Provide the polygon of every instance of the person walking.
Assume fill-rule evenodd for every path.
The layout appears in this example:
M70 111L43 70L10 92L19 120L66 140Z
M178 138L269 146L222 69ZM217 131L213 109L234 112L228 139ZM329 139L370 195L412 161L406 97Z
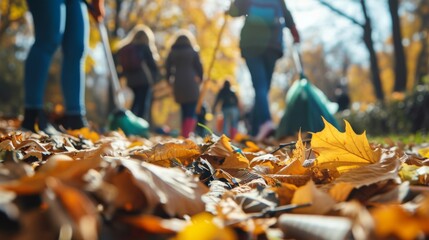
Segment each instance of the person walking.
M181 106L181 135L184 137L189 137L190 133L195 131L197 119L196 108L199 96L200 87L203 77L203 68L199 54L199 49L194 36L189 30L180 30L175 34L173 43L170 48L165 64L166 70L166 76L168 80L173 87L173 92L175 100Z
M155 39L152 31L149 27L140 24L135 26L126 37L119 44L119 49L117 53L118 58L118 62L121 67L120 74L127 79L127 84L134 94L134 99L131 108L131 110L136 116L144 118L150 122L151 100L150 91L158 77L159 71L157 64L159 57L157 49L155 45Z
M241 54L245 61L250 73L253 86L255 92L254 105L252 109L250 125L251 125L250 133L257 140L262 140L270 134L274 132L275 127L270 114L268 94L270 90L271 80L277 59L283 56L283 28L287 27L290 31L293 37L295 44L299 42L300 38L292 16L286 5L284 0L235 0L231 6L227 13L233 17L245 16L245 21L240 34L240 45Z
M35 132L39 130L47 132L53 128L49 122L43 109L44 95L47 82L48 73L53 56L57 48L61 45L63 57L61 77L61 85L65 108L65 113L61 123L65 129L79 129L87 126L85 99L85 82L84 63L89 41L89 24L88 9L86 3L80 0L27 0L29 10L32 15L34 28L35 40L25 62L24 81L24 118L21 125L21 128ZM96 21L101 22L104 16L104 0L95 0L91 3L90 12Z
M238 97L231 87L231 84L229 80L225 80L223 86L218 93L215 99L213 106L213 112L215 115L217 106L220 102L223 116L223 133L228 136L232 139L234 139L238 129L239 117L240 119L239 102Z

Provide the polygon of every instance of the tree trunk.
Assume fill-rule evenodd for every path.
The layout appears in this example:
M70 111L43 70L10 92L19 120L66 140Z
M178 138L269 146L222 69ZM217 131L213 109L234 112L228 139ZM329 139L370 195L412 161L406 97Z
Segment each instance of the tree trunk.
M397 0L389 0L389 8L391 16L392 24L393 41L394 43L395 74L394 91L397 92L402 92L406 90L407 74L407 69L405 61L405 57L404 50L402 44L402 38L400 20L398 13L399 4Z
M319 2L329 8L336 13L346 18L355 24L363 28L363 39L369 53L370 57L370 62L372 77L372 81L376 98L380 101L384 101L384 96L378 63L378 61L373 42L372 37L372 32L371 21L367 13L366 5L364 0L360 0L360 2L362 9L365 21L363 24L358 21L352 17L339 10L323 0L319 0Z
M422 0L418 8L417 14L420 14L421 20L421 24L419 29L420 35L420 39L422 46L422 48L420 52L417 60L416 73L415 72L416 78L416 84L422 84L425 76L429 74L429 61L428 57L429 53L428 39L429 33L429 11L424 9L429 9L429 4L426 0Z
M380 75L380 71L379 69L377 56L375 51L373 42L372 37L372 32L371 21L367 13L366 4L365 5L365 0L360 0L361 5L365 21L363 28L364 32L363 40L368 50L370 57L370 62L372 73L372 78L375 94L377 99L381 101L385 100L384 99L384 95Z

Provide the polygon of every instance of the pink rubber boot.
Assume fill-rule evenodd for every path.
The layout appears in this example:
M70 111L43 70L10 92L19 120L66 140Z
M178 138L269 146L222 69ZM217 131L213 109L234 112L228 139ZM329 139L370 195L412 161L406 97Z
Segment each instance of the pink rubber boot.
M234 139L238 131L236 128L231 128L230 131L230 138L233 139Z
M188 138L191 132L194 132L196 125L196 119L190 118L185 118L182 124L182 136L186 138Z

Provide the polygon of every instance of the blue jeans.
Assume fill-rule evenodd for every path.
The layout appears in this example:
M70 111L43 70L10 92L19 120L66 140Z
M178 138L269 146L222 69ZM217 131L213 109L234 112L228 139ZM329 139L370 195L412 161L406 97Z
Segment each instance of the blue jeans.
M40 109L43 107L44 95L49 70L52 58L57 48L61 45L63 56L61 78L61 84L66 113L71 114L85 114L85 99L84 62L86 50L88 46L89 28L89 22L87 8L83 1L79 0L27 0L28 6L33 18L35 33L35 41L30 51L25 64L25 75L24 79L25 89L25 108L36 108Z
M237 130L239 121L240 113L238 107L225 107L227 108L222 108L223 118L223 133L228 136L230 136L231 132L231 129L233 129Z
M253 108L251 113L250 126L251 124L250 135L257 136L260 126L264 123L271 120L268 98L271 82L272 77L274 69L278 56L271 54L263 54L259 56L251 56L253 57L246 56L245 60L251 76L252 82L255 92L255 99Z

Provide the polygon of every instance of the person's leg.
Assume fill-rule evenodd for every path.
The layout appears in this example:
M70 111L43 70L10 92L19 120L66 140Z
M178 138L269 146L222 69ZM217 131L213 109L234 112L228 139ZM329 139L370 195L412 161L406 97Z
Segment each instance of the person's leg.
M231 135L230 134L231 125L232 117L232 109L228 107L229 108L223 108L222 111L224 119L223 120L223 134L225 134L227 136Z
M240 112L238 108L239 107L232 107L231 110L231 120L230 137L231 139L235 139L234 138L238 130L238 126L240 118Z
M149 86L147 85L142 85L141 87L142 97L143 99L141 103L139 111L140 113L139 117L144 118L145 120L149 120L148 119L147 115L148 116L147 112L148 108L147 109L148 101L149 101L148 98Z
M270 53L265 54L264 57L264 62L266 78L268 83L268 92L270 89L271 83L274 70L278 57L274 54L269 52Z
M272 78L272 77L276 62L278 58L276 54L272 52L266 52L263 56L263 63L265 75L267 83L267 102L268 100L268 96L270 89ZM262 140L274 132L275 127L273 121L272 123L271 115L269 115L270 117L269 118L261 119L262 122L261 122L258 133L256 136L256 140L260 141L261 140ZM269 113L270 111L269 106L268 109Z
M143 86L137 86L131 88L134 94L134 98L133 103L131 110L134 114L135 115L139 117L143 117L145 106L144 107L145 101L145 87Z
M44 96L48 73L53 55L61 42L65 21L65 6L63 0L28 0L27 3L33 19L35 35L35 41L29 53L25 63L24 80L24 105L25 109L22 127L34 131L34 126L37 121L40 129L46 128L47 123L46 116L44 116L43 109Z
M133 104L132 102L131 111L132 112L137 116L138 114L139 104L143 101L141 92L139 87L133 86L135 87L130 87L134 95Z
M270 79L267 79L267 76L264 63L263 58L257 57L249 57L245 59L250 73L253 85L255 92L255 101L252 112L251 127L250 135L257 136L260 126L265 122L271 120L271 116L269 110L268 96L269 90Z
M189 137L190 133L195 131L196 121L196 115L195 111L197 102L191 102L193 103L189 103L181 104L182 114L182 136L185 137Z
M75 129L87 126L86 120L84 117L86 113L85 100L85 78L84 65L89 39L89 22L87 8L83 1L75 0L65 0L66 6L66 19L64 35L62 42L63 59L62 72L62 79L61 84L64 98L66 118L72 118L72 121L68 120L65 124L65 127Z

